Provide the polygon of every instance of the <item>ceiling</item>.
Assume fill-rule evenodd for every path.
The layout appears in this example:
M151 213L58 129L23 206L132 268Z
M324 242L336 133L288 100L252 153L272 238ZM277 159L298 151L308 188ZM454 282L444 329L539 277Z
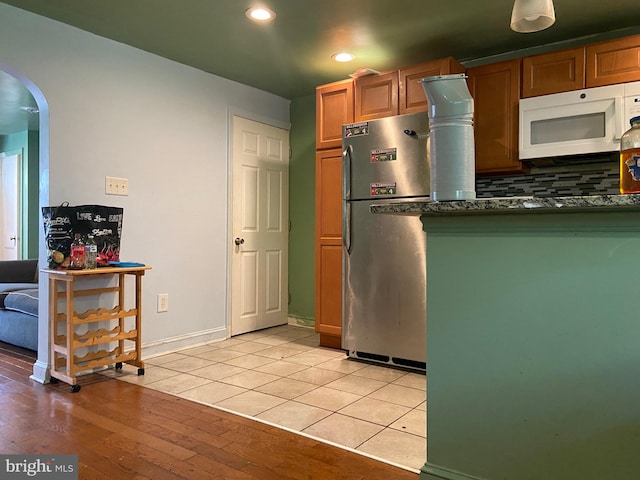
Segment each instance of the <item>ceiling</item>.
M314 94L317 85L345 78L357 69L366 67L379 71L389 70L451 55L463 63L475 59L625 28L637 28L640 23L640 0L617 0L612 3L600 0L555 0L556 22L552 27L537 33L522 34L511 31L509 25L513 0L184 0L0 0L4 3L51 18L99 35L289 99ZM269 24L256 24L246 18L245 9L259 3L277 12L277 18ZM355 55L355 60L347 65L331 61L331 55L346 50ZM0 89L7 83L0 78Z

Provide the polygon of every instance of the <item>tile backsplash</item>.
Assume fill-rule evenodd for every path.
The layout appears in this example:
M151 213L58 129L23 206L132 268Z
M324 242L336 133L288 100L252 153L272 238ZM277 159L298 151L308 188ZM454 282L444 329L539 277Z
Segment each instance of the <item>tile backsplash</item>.
M602 163L570 166L532 168L529 174L490 177L476 177L476 198L481 198L521 196L566 196L612 194L619 194L619 167L617 162Z

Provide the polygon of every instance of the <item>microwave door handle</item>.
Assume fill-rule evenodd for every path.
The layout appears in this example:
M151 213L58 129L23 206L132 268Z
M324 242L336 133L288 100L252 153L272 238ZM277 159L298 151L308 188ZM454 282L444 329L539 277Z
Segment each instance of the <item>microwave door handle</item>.
M624 109L623 98L617 95L614 100L615 102L614 109L615 107L615 116L614 114L615 125L614 140L620 140L624 132Z

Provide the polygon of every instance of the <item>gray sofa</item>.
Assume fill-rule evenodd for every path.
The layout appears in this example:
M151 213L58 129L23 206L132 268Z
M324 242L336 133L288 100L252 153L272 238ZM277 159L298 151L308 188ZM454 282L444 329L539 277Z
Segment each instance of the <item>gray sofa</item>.
M38 334L38 260L17 260L15 261L0 261L0 341L31 350L37 350Z

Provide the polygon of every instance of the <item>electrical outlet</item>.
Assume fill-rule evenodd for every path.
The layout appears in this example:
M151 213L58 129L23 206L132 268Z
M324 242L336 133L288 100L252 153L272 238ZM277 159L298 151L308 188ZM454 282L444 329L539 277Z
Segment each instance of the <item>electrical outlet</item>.
M111 195L115 195L128 196L128 179L115 177L105 177L105 193Z
M164 293L162 294L158 294L157 299L157 312L161 313L162 312L167 312L168 310L168 293Z

